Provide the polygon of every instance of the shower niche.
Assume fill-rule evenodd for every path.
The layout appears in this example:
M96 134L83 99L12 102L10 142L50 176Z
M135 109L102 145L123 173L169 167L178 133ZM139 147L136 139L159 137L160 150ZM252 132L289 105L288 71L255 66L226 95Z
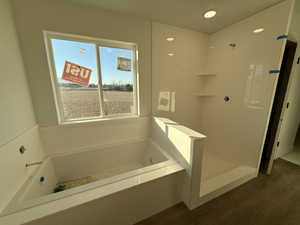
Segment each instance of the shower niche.
M215 97L216 95L215 88L214 90L215 83L214 85L216 78L217 74L215 73L201 73L196 75L197 82L199 82L199 91L195 92L194 95L194 96L201 97Z

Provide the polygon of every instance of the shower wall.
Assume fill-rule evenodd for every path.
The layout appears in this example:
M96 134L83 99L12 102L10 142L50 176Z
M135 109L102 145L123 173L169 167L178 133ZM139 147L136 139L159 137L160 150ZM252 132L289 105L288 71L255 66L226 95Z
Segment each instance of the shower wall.
M292 6L292 1L286 1L240 22L211 35L209 39L208 64L207 73L216 75L204 79L210 79L210 83L205 88L215 95L209 98L203 98L201 123L202 127L201 131L208 136L205 151L237 166L245 165L256 168L258 167L262 150L265 135L272 101L278 77L278 73L270 74L270 70L280 70L281 58L284 49L285 39L276 40L278 36L287 34L289 21L289 16ZM254 33L258 29L264 30L262 32Z
M216 33L209 35L167 25L156 23L152 23L152 111L154 115L169 118L207 135L205 149L204 166L215 167L208 174L215 175L240 166L248 166L254 168L258 168L264 140L268 123L269 114L279 73L271 74L270 71L280 69L282 55L286 39L276 40L278 36L287 34L293 4L293 0L288 0L265 10L240 22L223 29ZM169 98L171 104L165 108L161 106L161 96ZM169 42L167 38L175 38ZM260 28L262 32L255 31Z
M201 83L197 75L204 72L207 59L207 55L208 35L203 33L158 23L153 23L152 26L152 112L155 116L162 117L166 117L195 130L201 131L200 119L202 111L201 103L199 100L194 94L198 92L198 88ZM160 94L165 93L170 93L170 102L169 109L161 107L160 108L159 99ZM168 42L167 38L173 38L174 40Z

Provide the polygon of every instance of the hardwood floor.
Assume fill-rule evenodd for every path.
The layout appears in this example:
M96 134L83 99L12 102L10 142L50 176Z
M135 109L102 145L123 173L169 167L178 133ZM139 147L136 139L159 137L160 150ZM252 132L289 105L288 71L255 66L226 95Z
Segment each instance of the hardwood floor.
M272 176L261 175L257 178L240 187L201 206L193 211L189 211L184 204L179 204L137 224L138 225L300 225L300 166L288 162L280 159L275 161Z

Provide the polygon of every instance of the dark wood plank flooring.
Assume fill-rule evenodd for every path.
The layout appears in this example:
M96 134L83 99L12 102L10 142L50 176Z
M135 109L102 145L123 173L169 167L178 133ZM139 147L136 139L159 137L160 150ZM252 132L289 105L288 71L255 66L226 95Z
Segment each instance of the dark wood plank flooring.
M194 210L190 211L186 208L184 204L179 204L137 224L138 225L300 225L300 166L295 165L280 159L275 161L272 176L261 175L257 178L228 193L221 196L205 204Z

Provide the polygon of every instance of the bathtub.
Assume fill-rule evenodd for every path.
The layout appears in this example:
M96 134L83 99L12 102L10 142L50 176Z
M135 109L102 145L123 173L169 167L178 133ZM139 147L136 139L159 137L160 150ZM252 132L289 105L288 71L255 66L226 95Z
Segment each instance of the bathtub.
M62 154L56 155L46 158L31 177L25 183L16 194L1 215L6 216L16 212L25 213L24 209L36 211L37 213L42 211L43 213L36 217L35 213L31 213L32 218L26 216L25 222L41 217L50 215L69 208L125 190L166 176L178 173L184 170L174 159L156 143L150 139L145 140L133 141L111 145L96 149L68 154ZM43 210L39 207L45 207L56 202L56 206ZM59 183L68 187L63 190L57 190ZM62 204L64 209L59 209ZM58 192L54 193L55 188Z
M154 117L142 127L147 130L145 138L123 139L112 140L107 144L94 145L88 146L88 142L81 148L71 149L72 145L64 151L61 144L72 140L66 131L60 127L47 130L47 137L56 137L46 141L47 149L55 147L50 152L58 152L48 156L41 165L31 168L30 173L26 181L13 196L0 213L0 224L11 225L40 225L65 224L80 225L84 224L93 225L132 225L180 202L184 202L188 208L192 209L198 204L200 191L201 163L205 141L205 136L166 118ZM72 138L76 132L83 133L87 127L79 127L77 131L72 128ZM31 162L23 161L24 165ZM64 134L64 140L59 139ZM65 185L62 190L59 185ZM143 133L143 129L138 129Z

